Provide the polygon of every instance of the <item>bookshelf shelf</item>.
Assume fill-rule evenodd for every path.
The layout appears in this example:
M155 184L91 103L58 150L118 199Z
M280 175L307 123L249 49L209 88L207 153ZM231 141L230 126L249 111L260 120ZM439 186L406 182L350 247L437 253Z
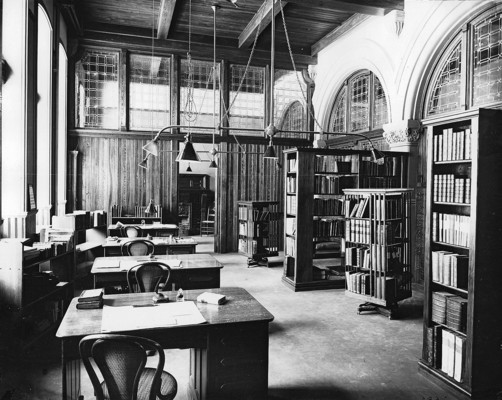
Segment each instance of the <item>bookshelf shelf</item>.
M279 202L275 201L238 201L238 210L239 230L238 234L239 240L239 253L246 255L248 258L248 265L252 265L259 262L266 263L268 257L278 255L278 231L279 215L277 210Z
M502 174L502 144L499 139L502 128L502 110L480 109L476 115L458 116L427 126L427 179L426 212L423 349L419 369L423 374L472 398L495 398L502 388L499 372L502 365L501 331L502 319L499 308L502 301L502 271L494 260L499 260L502 241L499 231L502 221L502 189L498 183Z
M388 157L384 165L378 166L370 161L372 155L367 151L329 149L293 148L284 151L285 180L286 184L284 229L285 241L285 260L282 281L286 286L295 291L337 288L345 288L345 221L346 221L343 189L374 186L378 187L403 187L407 165L406 155L399 153L387 153ZM323 260L322 265L316 260Z

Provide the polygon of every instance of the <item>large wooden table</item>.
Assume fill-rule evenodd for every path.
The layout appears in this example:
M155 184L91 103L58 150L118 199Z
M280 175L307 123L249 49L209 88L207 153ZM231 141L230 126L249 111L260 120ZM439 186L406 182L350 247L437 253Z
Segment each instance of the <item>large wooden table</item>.
M174 224L166 224L153 223L144 225L138 224L122 224L121 228L117 228L116 224L108 225L108 236L120 236L121 229L129 226L138 227L146 234L150 234L152 236L160 237L174 235L172 236L177 236L179 232L178 226Z
M197 307L208 323L201 324L137 330L126 333L149 338L158 342L165 348L190 348L189 391L191 399L205 400L236 399L251 399L262 400L267 398L268 378L268 350L269 346L268 325L275 317L244 289L227 287L219 289L185 291L185 301L194 301L200 293L207 291L224 294L228 300L224 305L217 305L196 303ZM63 400L78 398L80 391L80 367L78 351L78 343L84 336L101 332L103 309L76 310L77 299L73 298L56 334L61 339L62 347ZM123 306L137 304L147 304L151 302L151 293L104 295L104 304L108 306Z
M216 288L220 287L220 273L223 265L211 255L206 253L196 253L194 254L164 255L155 256L154 260L164 262L171 266L171 275L170 282L174 283L177 288L192 289ZM109 286L120 285L126 282L127 269L123 268L132 265L131 261L145 262L149 260L147 256L119 256L115 257L97 257L94 261L91 271L94 279L94 288ZM176 267L178 259L181 263L181 267Z
M156 237L149 239L155 246L154 255L169 254L191 254L196 252L196 246L198 243L192 238L187 238L171 239L167 237ZM117 238L111 241L109 237L102 245L104 252L104 256L121 256L121 247L123 243L135 240L147 239L142 237L143 238Z

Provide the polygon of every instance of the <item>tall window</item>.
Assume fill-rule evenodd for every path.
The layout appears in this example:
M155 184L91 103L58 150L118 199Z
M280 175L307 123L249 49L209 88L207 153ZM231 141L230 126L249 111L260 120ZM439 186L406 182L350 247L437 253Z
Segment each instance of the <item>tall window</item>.
M51 189L51 159L52 137L51 133L52 123L52 35L52 29L50 21L43 7L39 4L38 9L37 38L37 92L38 96L37 107L37 181L36 200L39 211L37 215L37 225L45 225L50 223Z
M130 55L129 84L129 94L130 98L129 103L130 129L159 129L170 124L170 60L166 57L162 57L139 55Z
M213 63L209 62L194 60L181 60L181 77L180 100L180 124L183 125L213 127L214 123L213 113L215 113L217 126L220 119L219 112L220 96L218 80L219 76L219 65L216 66L216 88L213 93L213 83L214 79L213 72ZM213 132L205 130L198 133L211 133Z
M294 71L282 70L275 70L274 93L274 123L277 128L285 130L304 131L308 130L307 124L306 105L307 87L300 73ZM276 135L279 137L290 137L308 139L309 134L279 133Z
M256 67L249 67L246 72L245 66L237 65L231 65L230 76L231 74L230 105L226 105L225 109L230 108L229 117L229 123L231 127L253 128L263 130L264 126L265 96L265 72L264 68ZM254 132L233 130L232 133L237 134L263 136L264 132Z
M92 50L87 52L76 64L76 126L82 128L118 129L119 125L119 100L118 67L119 57L118 53L103 51Z
M355 132L368 131L380 128L388 121L388 105L386 95L379 79L372 73L368 71L362 71L349 78L339 90L336 96L330 117L328 130L334 132L341 132L345 133Z
M58 104L57 108L58 112L57 119L57 173L57 184L58 192L57 196L58 206L57 214L60 215L64 214L66 202L66 185L67 159L66 157L67 151L67 74L68 62L66 52L62 44L60 42L59 47L58 89Z
M488 11L471 21L463 32L459 32L440 58L431 77L426 94L424 110L424 117L500 103L502 99L502 13L499 6L495 11ZM462 49L472 49L470 53L462 52Z

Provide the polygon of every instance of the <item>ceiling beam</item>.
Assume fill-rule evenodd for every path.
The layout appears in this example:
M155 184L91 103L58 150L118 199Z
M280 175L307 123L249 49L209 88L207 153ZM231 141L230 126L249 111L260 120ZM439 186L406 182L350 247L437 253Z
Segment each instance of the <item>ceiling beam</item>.
M404 10L404 1L386 0L374 0L376 1L360 0L349 1L343 0L309 0L308 5L313 7L336 11L341 11L349 13L356 13L375 16L383 16L393 10ZM298 4L305 7L306 3L304 0L287 0L291 3Z
M174 11L176 3L176 0L161 0L157 29L157 39L166 39L168 35L171 24Z
M272 2L268 0L265 0L251 20L239 36L239 48L247 47L254 42L254 38L262 32L271 22ZM281 11L281 7L275 5L274 10L274 17ZM287 2L287 1L281 1L280 3L283 9ZM258 33L255 32L259 29ZM271 0L277 2L277 0Z

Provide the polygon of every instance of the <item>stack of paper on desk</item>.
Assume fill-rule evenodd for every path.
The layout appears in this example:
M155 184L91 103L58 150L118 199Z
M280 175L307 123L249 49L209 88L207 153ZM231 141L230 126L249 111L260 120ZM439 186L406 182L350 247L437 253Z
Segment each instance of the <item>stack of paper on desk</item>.
M205 323L206 321L198 309L194 302L191 301L160 304L140 304L133 306L124 306L114 307L105 305L103 308L101 332L114 332L158 328L174 325L179 326Z

